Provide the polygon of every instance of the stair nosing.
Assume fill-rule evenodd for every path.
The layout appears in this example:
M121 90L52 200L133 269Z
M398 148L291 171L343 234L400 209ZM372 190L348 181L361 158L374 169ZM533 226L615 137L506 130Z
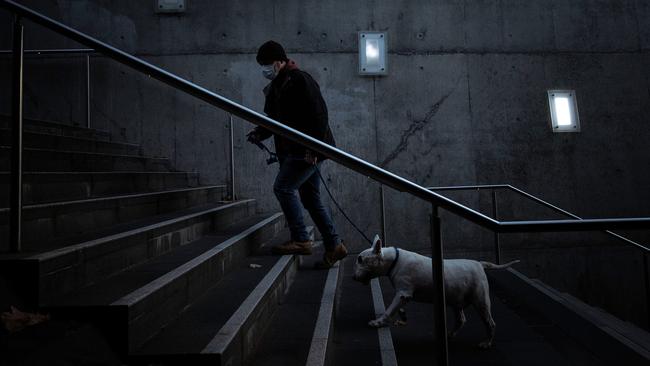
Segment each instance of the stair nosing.
M150 192L113 196L100 197L77 200L56 202L28 205L23 206L23 210L32 210L51 207L58 207L78 204L93 203L107 201L145 197L153 197L159 195L195 191L205 189L215 189L228 187L225 185L207 185L209 186L190 187L171 190ZM0 208L0 214L1 214L10 210L9 208Z
M340 262L337 262L334 266L328 270L328 275L324 287L318 315L311 342L306 364L308 366L321 366L325 365L328 344L334 320L333 318L335 305L335 297L338 285L338 280L341 270Z
M52 127L59 128L68 128L82 130L91 131L111 136L109 130L104 130L91 127L90 128L86 127L70 125L50 120L34 118L24 118L24 124L29 126L31 122L41 123L53 125ZM10 115L0 114L0 119L9 119L13 117ZM33 127L42 127L34 125Z
M266 294L275 283L282 273L293 263L297 260L294 255L283 255L274 266L256 286L250 293L235 312L230 317L213 338L202 350L200 354L223 354L236 338L245 322L255 310Z
M28 260L36 260L40 262L56 258L60 256L72 253L108 242L139 234L140 233L152 230L186 220L239 205L247 204L254 201L254 199L247 199L222 205L198 212L166 220L145 226L92 240L77 244L64 247L27 257Z
M121 154L105 153L92 152L84 151L64 150L50 149L34 148L30 147L24 147L22 151L35 151L55 153L78 154L90 155L107 156L112 157L135 158L141 159L160 160L169 160L169 158L165 157L146 156L136 155ZM0 149L5 149L9 150L13 147L4 145L0 145Z
M130 306L143 300L150 294L160 289L175 279L180 277L188 272L216 255L220 252L230 247L238 242L243 238L281 217L283 213L276 213L241 232L229 238L225 241L178 267L168 272L164 275L137 289L110 304L116 306Z
M89 138L74 136L47 133L31 131L24 131L22 135L26 134L42 136L48 136L56 138L65 138L77 140L82 141L95 142L107 144L122 145L122 146L139 147L142 145L138 144L126 142L111 141L107 141ZM7 128L0 128L0 131L11 131L11 129Z
M172 172L160 171L137 171L119 170L114 171L27 171L23 172L23 175L35 175L42 174L63 175L67 174L78 175L88 174L91 175L98 174L100 175L104 174L108 175L113 174L177 174L198 175L198 172L180 172L176 171ZM0 175L11 175L11 172L7 171L0 171Z
M377 329L379 343L379 347L382 363L382 365L391 366L397 366L396 354L391 332L390 327L381 327ZM371 290L372 294L374 311L376 317L383 315L386 311L380 284L379 282L379 278L375 278L371 280Z

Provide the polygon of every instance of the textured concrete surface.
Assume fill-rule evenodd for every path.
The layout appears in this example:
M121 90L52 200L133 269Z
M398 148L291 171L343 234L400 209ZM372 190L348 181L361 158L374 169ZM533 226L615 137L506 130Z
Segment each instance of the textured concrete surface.
M114 1L79 2L31 0L24 3L192 81L258 111L262 109L264 80L253 58L257 47L271 37L283 43L292 57L318 80L330 111L330 119L339 147L423 185L510 183L584 217L619 217L649 215L650 187L647 117L650 109L650 4L643 0L595 1L470 0L325 2L313 0L216 2L195 0L183 16L156 15L150 2ZM227 115L102 57L91 58L93 126L111 131L116 139L142 144L146 154L169 157L176 169L200 172L202 183L226 183L229 175ZM25 107L27 116L83 124L85 120L83 61L75 57L31 57L27 62ZM360 228L372 234L379 231L378 184L349 170L327 162L323 172L337 198ZM236 186L240 196L259 199L262 211L277 209L271 188L277 166L266 167L262 152L244 141L251 124L235 119ZM389 189L386 194L388 243L413 248L428 247L430 205ZM358 77L356 31L370 29L388 32L390 75L380 78ZM492 234L443 212L443 234L447 250L457 255L478 257L491 252ZM546 90L558 88L576 89L582 129L579 134L553 134L550 129ZM508 194L500 197L500 216L518 219L558 218ZM533 234L508 237L519 250L545 241L583 244L612 243L600 237L574 235L538 236ZM75 47L73 43L27 23L26 47ZM561 285L564 277L578 275L570 270L568 254L557 256L545 273L547 283ZM10 69L6 55L0 58L0 113L8 113ZM453 194L470 207L491 215L490 194ZM352 249L364 249L365 243L334 209L337 226ZM0 33L0 46L9 47L10 32ZM10 17L0 10L1 25L8 28ZM602 278L593 270L584 275L594 280ZM647 232L634 237L650 242Z

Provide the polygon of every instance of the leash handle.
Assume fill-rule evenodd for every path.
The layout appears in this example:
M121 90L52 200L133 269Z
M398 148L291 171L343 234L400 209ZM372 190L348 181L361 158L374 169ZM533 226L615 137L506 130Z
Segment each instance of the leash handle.
M260 141L257 140L251 141L256 145L262 150L266 151L269 155L269 158L267 158L267 164L269 165L274 163L278 161L278 157L277 153L273 152L265 145Z

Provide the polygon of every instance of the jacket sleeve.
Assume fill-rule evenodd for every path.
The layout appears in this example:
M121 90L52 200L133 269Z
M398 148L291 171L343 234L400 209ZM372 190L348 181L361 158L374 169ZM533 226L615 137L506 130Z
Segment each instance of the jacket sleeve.
M255 133L258 137L260 141L263 141L267 139L272 136L271 132L265 128L260 126L257 126L254 130ZM265 96L265 100L264 111L268 117L270 113L270 109L268 99L268 93L270 92L271 84L270 84L265 87L263 91Z
M255 134L258 136L260 141L263 141L267 139L272 136L272 133L264 127L258 126L254 129Z

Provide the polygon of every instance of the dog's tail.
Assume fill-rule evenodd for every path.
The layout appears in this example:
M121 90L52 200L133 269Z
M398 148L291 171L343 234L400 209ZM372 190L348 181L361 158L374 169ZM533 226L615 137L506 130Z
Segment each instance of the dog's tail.
M484 261L480 261L480 262L484 269L504 269L509 267L515 264L520 262L520 260L514 260L505 264L499 265L489 262Z

